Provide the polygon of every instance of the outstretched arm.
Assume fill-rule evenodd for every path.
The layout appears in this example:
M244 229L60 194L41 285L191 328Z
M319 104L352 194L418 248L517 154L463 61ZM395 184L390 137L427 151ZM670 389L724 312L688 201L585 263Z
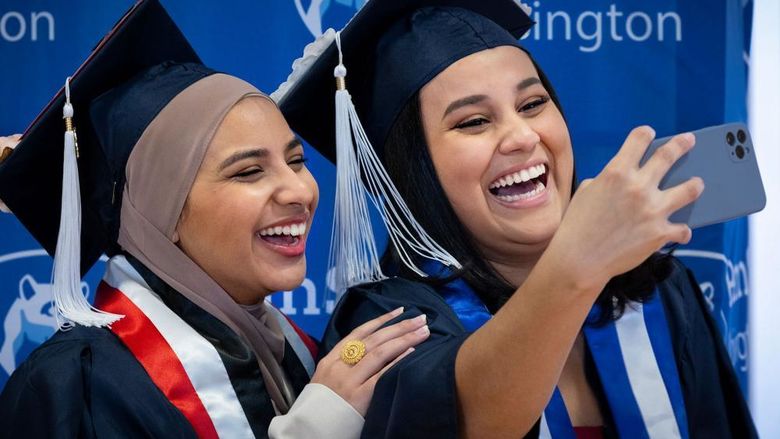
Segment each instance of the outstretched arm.
M688 243L692 235L688 225L669 223L668 218L673 212L695 200L703 190L702 180L696 178L666 190L658 190L659 182L675 162L693 146L695 139L689 134L676 136L660 149L641 167L639 162L656 134L648 126L632 130L618 153L595 179L584 182L572 199L558 230L540 259L519 289L494 317L465 341L458 354L455 368L462 437L515 438L528 432L542 413L552 393L573 343L594 301L610 279L635 267L668 242Z

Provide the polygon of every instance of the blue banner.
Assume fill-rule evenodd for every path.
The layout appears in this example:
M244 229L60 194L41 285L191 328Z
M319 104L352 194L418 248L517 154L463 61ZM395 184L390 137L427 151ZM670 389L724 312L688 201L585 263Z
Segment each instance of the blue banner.
M746 49L749 39L752 2L740 0L715 0L704 8L698 2L667 0L625 0L578 2L562 0L525 1L532 9L532 18L539 24L522 39L556 86L572 133L579 178L594 176L614 154L632 127L648 123L662 136L730 121L745 121L747 80ZM270 94L288 75L292 61L300 55L304 46L328 27L340 28L367 0L238 0L228 3L203 0L161 0L207 65L244 78ZM5 0L0 8L0 135L22 132L132 2L128 0L101 1L97 0ZM51 261L12 215L0 213L0 341L0 388L17 365L56 329L50 293ZM747 391L748 353L747 312L747 221L741 220L697 230L692 243L676 252L695 272L739 376L743 390ZM295 291L275 294L271 301L313 335L321 334L337 298L327 282L327 259L335 175L333 166L310 148L311 168L320 185L321 201L309 239L307 280ZM91 296L105 266L100 261L83 280L84 294Z

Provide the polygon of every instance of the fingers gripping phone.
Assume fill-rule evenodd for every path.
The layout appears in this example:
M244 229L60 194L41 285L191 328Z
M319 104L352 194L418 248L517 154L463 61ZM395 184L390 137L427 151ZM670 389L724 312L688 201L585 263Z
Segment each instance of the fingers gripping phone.
M659 188L663 190L680 184L695 176L703 179L705 188L699 199L672 214L669 220L675 223L685 223L694 228L719 223L762 210L766 203L766 197L759 171L755 152L750 135L745 125L741 123L730 123L694 131L696 142L694 148L676 162L659 184ZM671 136L653 141L641 161L642 165L650 158L657 148L669 141Z

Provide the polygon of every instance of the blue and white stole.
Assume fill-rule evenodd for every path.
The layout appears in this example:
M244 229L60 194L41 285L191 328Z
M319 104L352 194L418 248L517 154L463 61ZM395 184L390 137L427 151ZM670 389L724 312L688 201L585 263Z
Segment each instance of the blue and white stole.
M657 289L651 299L644 303L631 303L621 318L597 327L586 323L583 329L585 338L595 363L619 436L627 438L689 438L684 402L665 313ZM454 311L467 331L474 332L492 317L487 308L472 289L461 279L456 279L437 290ZM565 439L576 437L560 392L556 386L550 401L544 411L540 423L540 438ZM599 305L594 305L589 314L587 321L595 321L602 311Z

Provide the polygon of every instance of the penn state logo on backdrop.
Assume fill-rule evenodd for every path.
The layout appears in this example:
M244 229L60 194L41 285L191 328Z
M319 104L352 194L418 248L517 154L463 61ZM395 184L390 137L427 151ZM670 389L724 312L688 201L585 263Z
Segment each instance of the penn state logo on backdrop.
M34 349L49 338L58 329L52 297L51 280L52 260L43 249L33 249L0 255L0 316L3 321L0 350L0 385L29 354ZM94 285L99 279L100 267L96 276L91 270L81 285L83 294L90 299L92 289L90 282Z
M315 38L320 36L324 30L330 27L338 29L342 27L368 0L293 0L299 15L306 27Z

